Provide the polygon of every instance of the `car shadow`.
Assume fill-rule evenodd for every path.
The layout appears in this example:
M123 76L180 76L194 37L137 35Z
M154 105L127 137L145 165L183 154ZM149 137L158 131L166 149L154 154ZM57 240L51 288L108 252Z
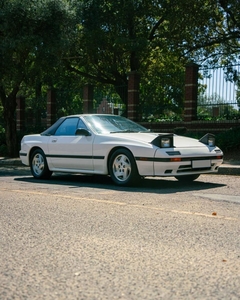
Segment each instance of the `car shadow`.
M212 183L201 181L201 176L195 181L186 183L180 182L174 178L149 178L141 179L136 185L132 186L123 187L115 185L109 176L91 175L70 174L62 173L54 173L50 179L46 180L40 180L36 179L31 176L23 177L15 177L14 181L27 182L30 184L41 184L54 185L69 186L69 189L78 188L91 188L117 191L132 192L155 193L167 193L172 194L178 192L193 191L204 190L226 186L225 184L222 184L211 182Z

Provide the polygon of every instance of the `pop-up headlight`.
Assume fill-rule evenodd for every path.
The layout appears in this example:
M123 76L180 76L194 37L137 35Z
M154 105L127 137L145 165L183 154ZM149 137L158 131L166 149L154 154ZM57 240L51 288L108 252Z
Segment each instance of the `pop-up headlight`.
M173 144L173 134L160 134L150 143L158 147L163 148L170 148L174 147Z
M214 147L215 145L215 137L211 136L209 136L208 140L208 144L209 146Z
M167 138L162 138L161 141L161 148L169 148L170 146L170 144L171 142L169 137L165 137Z
M204 135L199 141L211 147L215 147L215 136L213 134L207 133L209 134Z

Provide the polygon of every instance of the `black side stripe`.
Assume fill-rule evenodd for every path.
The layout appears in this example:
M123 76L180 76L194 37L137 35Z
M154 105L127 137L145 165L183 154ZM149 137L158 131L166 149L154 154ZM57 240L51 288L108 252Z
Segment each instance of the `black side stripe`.
M46 157L53 158L68 158L72 159L70 158L75 159L104 159L104 156L92 156L88 155L90 156L86 155L59 155L49 154L47 155L46 156Z
M27 153L23 153L21 152L20 151L19 156L27 156Z

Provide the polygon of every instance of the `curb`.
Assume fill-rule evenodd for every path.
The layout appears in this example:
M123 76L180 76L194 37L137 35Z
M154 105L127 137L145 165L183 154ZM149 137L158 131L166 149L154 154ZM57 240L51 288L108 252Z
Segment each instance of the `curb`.
M219 167L218 172L217 174L222 175L240 175L240 165L239 165L224 164Z
M17 158L0 158L0 166L20 166L24 167L24 164L22 164L21 160Z

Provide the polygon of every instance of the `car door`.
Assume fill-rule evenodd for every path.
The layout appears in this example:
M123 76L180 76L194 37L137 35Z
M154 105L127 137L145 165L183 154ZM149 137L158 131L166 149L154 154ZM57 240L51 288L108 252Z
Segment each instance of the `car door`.
M48 148L49 150L49 160L51 164L54 169L77 170L93 170L92 148L93 140L93 135L88 136L84 136L76 135L75 134L77 128L82 128L86 129L86 127L82 120L77 117L69 117L59 126L54 135L53 134L49 140Z

